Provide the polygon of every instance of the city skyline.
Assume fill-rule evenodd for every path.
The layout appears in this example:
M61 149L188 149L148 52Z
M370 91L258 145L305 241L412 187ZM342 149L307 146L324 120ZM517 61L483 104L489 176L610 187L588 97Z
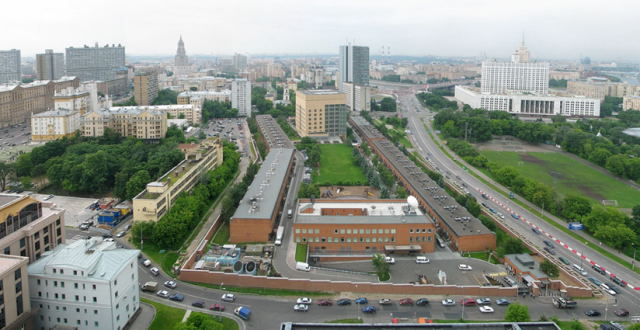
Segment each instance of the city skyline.
M3 49L20 49L24 57L32 57L48 48L60 53L66 47L99 44L121 44L127 48L127 55L175 55L175 41L182 35L190 55L216 55L240 53L255 54L336 54L336 45L349 42L370 47L372 55L380 54L382 46L389 47L392 55L480 56L503 57L511 53L514 44L519 43L523 32L534 59L576 59L586 55L595 60L618 60L637 61L640 45L629 41L626 36L640 32L634 19L640 5L631 1L621 0L608 4L606 17L602 15L602 8L575 1L535 3L531 1L514 3L503 1L460 1L453 4L442 1L429 2L411 1L397 3L355 1L346 3L334 1L300 4L282 0L270 4L280 19L273 19L260 3L252 1L224 4L195 3L180 7L147 1L128 3L119 0L97 12L75 0L71 0L64 6L36 0L41 8L35 16L37 24L24 25L22 15L11 14L29 11L34 4L12 3L0 16L5 26L21 26L21 32L3 36ZM140 17L139 12L153 4L157 14L148 18ZM223 25L235 25L234 33L218 32ZM35 45L27 35L38 36L47 43ZM113 17L118 17L118 25L105 24ZM615 33L621 29L628 33ZM41 29L46 25L55 28ZM105 22L104 26L94 22Z

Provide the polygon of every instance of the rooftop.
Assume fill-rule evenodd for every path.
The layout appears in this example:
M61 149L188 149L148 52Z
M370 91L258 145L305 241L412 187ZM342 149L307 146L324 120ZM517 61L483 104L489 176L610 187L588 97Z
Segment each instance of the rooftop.
M548 278L548 275L543 272L539 269L539 263L528 254L509 254L504 256L506 260L507 259L517 267L520 272L527 272L534 276L537 279Z
M208 90L206 91L186 91L182 92L177 96L182 97L183 97L190 96L188 97L200 96L221 95L231 95L231 91L229 90L216 91L214 90Z
M369 330L378 329L382 330L397 329L413 330L428 329L476 329L499 330L561 330L554 322L539 322L516 322L472 323L429 323L425 324L409 323L372 323L358 324L336 323L314 323L292 322L282 322L280 329L285 330L304 330L333 329L340 329L355 330L364 329Z
M26 265L27 264L29 259L26 257L10 255L1 255L0 258L0 274L3 274L11 270L17 266L23 263Z
M8 206L14 202L25 197L25 195L11 194L0 194L0 209L2 209Z
M273 148L267 155L254 179L240 203L232 218L255 219L267 219L271 218L278 202L278 198L280 190L286 179L288 167L293 155L294 149L290 148Z
M41 113L33 114L32 117L52 117L67 116L72 114L77 113L77 111L68 109L58 108L60 109L46 111Z
M289 139L280 126L276 121L271 115L257 115L256 120L260 130L270 148L293 148L293 144Z
M295 222L302 224L373 224L406 223L434 223L427 217L418 209L411 208L406 201L400 200L386 200L382 201L358 200L314 200L314 203L307 201L299 203L296 216ZM326 209L351 209L360 214L336 215L324 215Z
M162 111L166 110L193 109L193 105L189 104L182 104L180 105L174 104L170 105L162 105L140 106L132 106L112 107L107 110L112 112L119 111L138 111L153 110Z
M623 133L628 135L640 138L640 127L636 128L629 128L623 131Z
M300 90L301 93L309 95L332 95L343 94L341 91L337 90L332 90L326 89L322 90L318 89L319 90Z

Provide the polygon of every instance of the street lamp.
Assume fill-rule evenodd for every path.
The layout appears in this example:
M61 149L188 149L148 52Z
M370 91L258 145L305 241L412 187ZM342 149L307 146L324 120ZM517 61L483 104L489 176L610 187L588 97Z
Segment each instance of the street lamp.
M461 320L464 320L464 306L465 308L464 298L461 302L462 307L461 314Z
M144 226L140 225L140 232L141 230L140 236L141 234L140 239L140 249L143 250L143 227Z
M632 266L632 270L635 270L635 266L636 256L637 247L635 243L632 243L632 246L634 250L633 257Z

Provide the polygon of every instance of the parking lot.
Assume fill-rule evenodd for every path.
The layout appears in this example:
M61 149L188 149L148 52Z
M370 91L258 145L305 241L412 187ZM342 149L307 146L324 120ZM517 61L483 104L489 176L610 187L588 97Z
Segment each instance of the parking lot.
M30 151L33 147L37 145L31 144L30 129L29 124L20 124L13 127L0 128L0 161L13 161L21 154Z
M51 202L54 203L59 207L65 209L65 226L70 227L78 227L83 222L97 215L99 211L95 210L92 210L88 208L90 204L95 202L96 198L86 198L66 196L54 196L47 200L46 198L50 195L34 194L31 196L41 201Z
M241 152L249 152L248 146L246 138L250 135L246 121L244 118L232 118L230 119L219 119L210 121L208 125L203 127L205 134L209 137L216 136L233 142L237 144ZM240 123L240 126L237 124Z

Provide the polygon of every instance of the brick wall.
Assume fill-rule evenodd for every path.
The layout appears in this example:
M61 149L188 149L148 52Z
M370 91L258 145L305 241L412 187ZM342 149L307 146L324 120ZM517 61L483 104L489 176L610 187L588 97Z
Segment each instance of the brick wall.
M230 237L229 241L233 243L248 242L267 242L273 230L273 219L250 219L234 218L230 223Z

